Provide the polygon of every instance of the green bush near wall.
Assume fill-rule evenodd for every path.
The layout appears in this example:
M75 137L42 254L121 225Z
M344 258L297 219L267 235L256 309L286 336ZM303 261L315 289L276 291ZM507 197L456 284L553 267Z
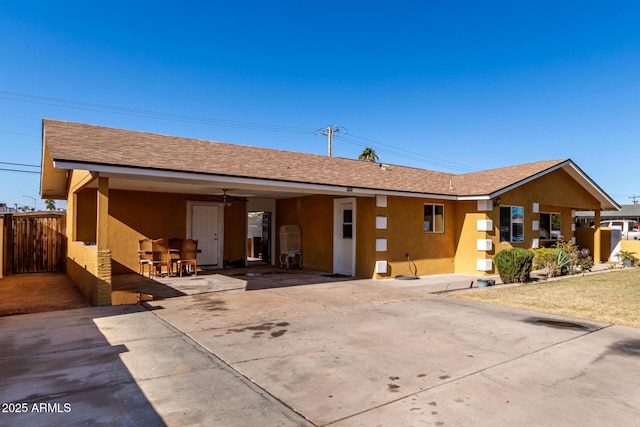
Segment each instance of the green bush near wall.
M503 283L523 283L529 280L530 274L532 270L534 254L529 250L521 248L512 248L501 251L494 256L494 260L500 276Z

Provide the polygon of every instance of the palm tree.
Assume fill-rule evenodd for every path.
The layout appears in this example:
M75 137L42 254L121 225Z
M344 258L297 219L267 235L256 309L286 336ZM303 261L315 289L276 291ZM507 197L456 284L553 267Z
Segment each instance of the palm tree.
M46 208L50 211L56 210L55 201L51 199L47 199L46 201L45 199L45 204Z
M371 147L366 147L359 156L357 159L366 161L375 162L380 159L379 158L379 157Z

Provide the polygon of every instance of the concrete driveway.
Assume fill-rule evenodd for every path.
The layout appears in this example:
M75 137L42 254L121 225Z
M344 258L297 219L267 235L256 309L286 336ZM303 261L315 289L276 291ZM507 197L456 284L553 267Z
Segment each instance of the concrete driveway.
M3 346L0 352L0 402L51 403L70 404L70 412L52 413L0 414L0 424L23 425L77 424L108 425L294 425L371 426L466 425L637 426L640 409L640 330L471 302L431 294L420 288L401 288L382 282L364 280L247 292L201 294L151 302L146 310L138 306L94 308L0 318Z

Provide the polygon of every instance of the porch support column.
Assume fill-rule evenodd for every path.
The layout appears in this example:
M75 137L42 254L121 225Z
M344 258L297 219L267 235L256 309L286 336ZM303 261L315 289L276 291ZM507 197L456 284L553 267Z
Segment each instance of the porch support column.
M112 280L111 257L111 252L108 246L108 215L109 193L109 179L105 177L99 177L98 182L97 205L97 226L96 232L97 264L96 280L94 291L94 304L99 305L111 305Z
M107 224L108 220L109 186L109 179L105 177L99 177L98 180L97 209L97 218L96 243L98 251L108 249L108 228Z
M594 243L593 260L594 264L597 264L601 262L601 229L600 224L601 218L601 214L600 210L595 210L594 227L594 236L593 245Z

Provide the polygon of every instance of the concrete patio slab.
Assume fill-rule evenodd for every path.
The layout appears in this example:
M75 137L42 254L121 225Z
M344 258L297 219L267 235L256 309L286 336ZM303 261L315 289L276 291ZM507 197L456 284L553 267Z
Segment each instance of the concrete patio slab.
M355 426L388 425L532 425L559 426L637 426L640 403L640 396L635 378L639 376L638 359L640 355L640 330L616 326L612 326L558 344L488 368L471 375L450 378L442 384L332 424L337 427Z
M291 319L287 321L191 333L193 338L253 381L264 386L271 393L317 425L326 425L341 420L353 418L358 422L359 415L407 396L412 396L448 383L454 379L465 378L522 358L530 354L599 330L608 325L581 321L578 328L549 328L527 312L498 307L487 310L486 306L445 298L433 298L406 301L333 313L329 316L325 313ZM554 320L565 321L554 316Z
M371 306L419 298L430 298L434 296L405 289L394 289L379 281L369 280L353 280L336 283L320 283L311 285L268 289L241 293L213 293L146 303L155 310L156 314L180 330L189 333L196 331L287 319L325 312L335 312L352 309L356 307Z
M183 334L141 306L125 306L92 308L0 318L4 346L0 358L0 402L10 405L0 415L0 425L23 426L75 425L171 425L176 426L209 424L231 426L245 426L247 422L259 425L304 426L307 422Z

